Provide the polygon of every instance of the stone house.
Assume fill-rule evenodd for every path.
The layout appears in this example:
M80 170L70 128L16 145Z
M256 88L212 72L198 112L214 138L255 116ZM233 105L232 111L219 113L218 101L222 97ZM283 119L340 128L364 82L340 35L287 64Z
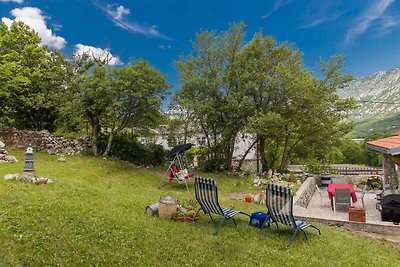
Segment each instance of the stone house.
M382 156L383 167L384 173L384 179L383 183L385 189L398 189L399 184L400 170L400 131L396 131L392 136L385 138L378 139L371 141L367 142L366 147L368 151L379 152Z

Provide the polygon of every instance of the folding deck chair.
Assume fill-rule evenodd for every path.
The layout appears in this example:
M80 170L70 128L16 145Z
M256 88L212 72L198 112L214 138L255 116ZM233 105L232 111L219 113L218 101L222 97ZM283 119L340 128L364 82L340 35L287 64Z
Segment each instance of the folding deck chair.
M293 196L291 190L287 188L273 184L268 184L266 192L266 203L272 222L276 224L277 230L279 230L278 222L294 228L294 233L288 244L289 247L299 231L302 231L307 239L307 235L304 229L311 227L317 230L321 236L321 232L318 228L307 222L307 219L301 221L296 219L293 214Z
M234 218L237 214L243 214L250 217L250 215L244 212L235 210L233 208L224 208L219 205L217 185L215 181L212 179L197 177L199 178L195 178L195 196L197 200L201 207L197 210L196 216L202 209L204 213L209 215L210 219L214 222L214 220L210 213L213 213L222 216L222 219L218 225L215 234L218 234L222 225L226 219L231 219L237 227L237 223Z
M184 152L190 149L193 145L189 143L187 144L182 144L174 147L171 151L165 158L167 160L171 162L164 176L161 179L158 188L169 182L175 181L181 184L185 184L187 190L189 191L187 183L194 175L188 171L188 167L185 163L184 158Z

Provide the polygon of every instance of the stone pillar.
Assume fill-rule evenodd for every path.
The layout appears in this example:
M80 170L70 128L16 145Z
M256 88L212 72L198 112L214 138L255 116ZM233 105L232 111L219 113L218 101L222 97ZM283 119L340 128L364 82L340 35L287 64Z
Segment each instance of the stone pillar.
M383 162L384 180L383 185L384 189L390 189L394 190L398 188L397 175L395 165L396 165L394 161L392 159L390 155L382 153Z

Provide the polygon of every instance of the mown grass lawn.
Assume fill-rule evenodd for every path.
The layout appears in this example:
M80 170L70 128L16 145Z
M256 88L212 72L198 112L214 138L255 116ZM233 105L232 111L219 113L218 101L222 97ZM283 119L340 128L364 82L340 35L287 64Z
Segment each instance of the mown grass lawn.
M278 234L273 226L267 229L261 238L256 228L248 227L248 217L239 217L239 227L235 228L231 221L226 222L218 236L213 235L215 229L213 223L204 215L197 224L178 223L154 217L148 217L145 213L146 206L157 201L159 197L169 194L178 199L187 199L194 198L193 184L189 193L180 185L165 185L161 190L157 187L162 171L135 168L124 163L81 155L67 158L67 163L56 163L57 157L41 153L35 153L37 175L55 179L53 184L43 185L3 180L4 174L21 172L24 159L23 150L10 150L10 154L16 155L20 162L16 164L0 164L0 266L40 266L49 265L72 266L86 266L90 265L107 266L117 265L126 266L190 266L194 265L211 266L217 265L250 266L258 265L265 266L400 266L400 249L397 245L374 240L324 225L318 225L322 231L321 237L312 229L305 230L310 234L308 242L300 233L290 248L285 247L292 234L289 229ZM266 211L264 206L231 200L225 197L230 192L246 192L252 189L244 179L219 175L202 175L214 177L218 183L222 203L226 206L232 205L249 213L259 210Z

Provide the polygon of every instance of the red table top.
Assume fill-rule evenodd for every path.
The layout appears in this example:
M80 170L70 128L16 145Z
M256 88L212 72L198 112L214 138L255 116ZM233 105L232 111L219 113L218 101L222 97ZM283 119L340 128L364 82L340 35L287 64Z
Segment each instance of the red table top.
M331 200L335 193L335 188L349 188L353 203L357 202L357 198L353 185L349 184L329 184L328 187L328 195L330 200Z

